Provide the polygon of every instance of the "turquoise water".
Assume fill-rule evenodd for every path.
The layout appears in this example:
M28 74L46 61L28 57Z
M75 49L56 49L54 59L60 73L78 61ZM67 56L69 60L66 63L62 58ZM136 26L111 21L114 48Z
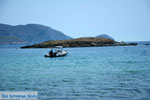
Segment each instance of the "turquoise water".
M57 58L44 58L44 54L46 54L50 49L25 49L7 48L2 48L1 46L0 53L0 91L38 91L39 96L39 100L150 100L150 46L139 45L141 46L127 46L121 47L123 46L113 47L101 47L79 48L66 48L69 52L68 56Z

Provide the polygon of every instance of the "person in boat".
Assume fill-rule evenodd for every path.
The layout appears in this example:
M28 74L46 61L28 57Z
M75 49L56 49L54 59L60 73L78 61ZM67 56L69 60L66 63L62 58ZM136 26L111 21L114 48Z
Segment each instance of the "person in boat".
M53 57L54 55L52 47L49 53L50 57Z
M53 56L56 57L57 52L55 52Z

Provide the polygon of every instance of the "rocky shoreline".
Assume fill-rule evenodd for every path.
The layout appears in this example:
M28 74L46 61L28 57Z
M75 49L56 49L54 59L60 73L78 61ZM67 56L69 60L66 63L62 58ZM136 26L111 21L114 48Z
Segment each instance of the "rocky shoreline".
M84 38L80 38L68 40L63 40L47 41L42 43L31 45L29 45L21 47L22 48L51 48L56 46L71 47L92 47L107 46L128 46L132 45L135 46L138 44L136 43L131 43L121 42L117 42L113 40L104 38L94 37L88 37Z

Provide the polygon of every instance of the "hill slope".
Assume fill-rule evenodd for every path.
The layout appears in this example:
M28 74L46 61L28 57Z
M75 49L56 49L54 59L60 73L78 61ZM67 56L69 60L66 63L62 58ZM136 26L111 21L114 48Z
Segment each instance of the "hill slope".
M20 25L14 26L2 24L0 24L0 36L14 36L22 40L23 41L30 43L38 43L43 42L49 40L65 40L70 39L72 38L59 31L53 29L49 27L43 25L35 24Z
M0 36L0 44L24 44L25 42L14 36Z
M114 40L115 39L110 36L106 34L102 34L95 37L100 37L110 39Z

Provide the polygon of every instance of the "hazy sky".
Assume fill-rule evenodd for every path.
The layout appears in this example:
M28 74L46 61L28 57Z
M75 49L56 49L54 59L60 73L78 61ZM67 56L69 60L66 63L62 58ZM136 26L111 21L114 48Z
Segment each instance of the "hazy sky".
M13 25L24 24L34 23L38 24L42 24L58 30L74 38L79 37L95 36L101 34L107 34L115 38L116 40L121 41L131 41L150 40L150 0L0 0L0 23Z

